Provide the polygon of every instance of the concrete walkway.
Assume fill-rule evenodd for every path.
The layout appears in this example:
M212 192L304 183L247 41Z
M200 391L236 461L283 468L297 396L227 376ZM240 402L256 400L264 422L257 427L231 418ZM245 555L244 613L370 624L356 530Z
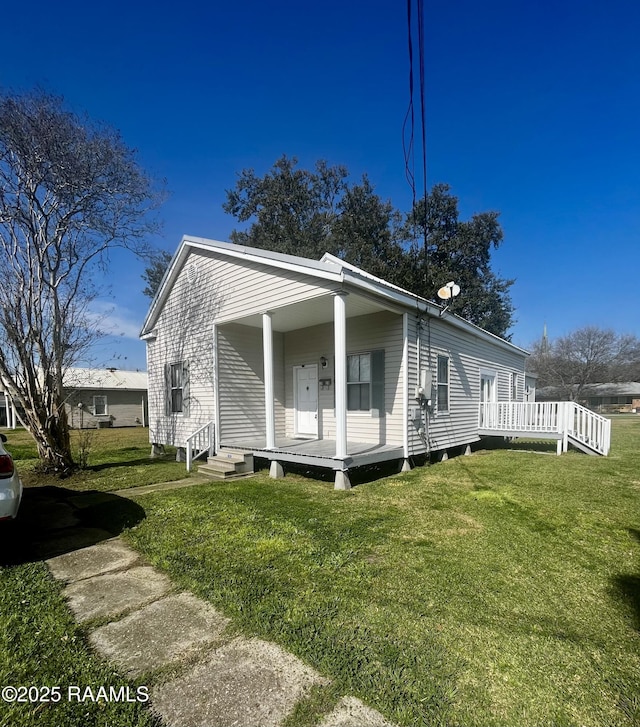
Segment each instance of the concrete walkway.
M104 538L106 534L83 527L77 513L82 504L82 496L76 503L70 498L58 508L63 527L51 533L52 537L40 545L43 552L59 552L45 560L54 577L66 583L64 593L77 620L87 626L92 646L126 675L150 680L151 709L170 727L274 727L282 723L300 700L305 700L313 686L329 685L329 681L303 662L274 644L255 638L238 637L230 633L229 620L204 601L187 592L178 592L167 576L145 563L141 556L118 537ZM319 727L393 727L383 716L354 697L346 696L319 723ZM169 483L149 490L172 488ZM135 493L122 491L125 498ZM84 542L93 540L93 544L82 547ZM187 486L184 481L173 486Z

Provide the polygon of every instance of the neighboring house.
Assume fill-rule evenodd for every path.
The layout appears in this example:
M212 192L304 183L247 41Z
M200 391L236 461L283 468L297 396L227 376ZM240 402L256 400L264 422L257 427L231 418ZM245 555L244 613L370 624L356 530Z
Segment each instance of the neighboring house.
M625 382L621 383L607 383L591 384L584 386L578 398L580 403L597 412L604 413L640 413L640 382ZM539 389L539 399L542 401L561 398L562 391L557 387L548 386Z
M401 460L405 470L435 452L445 457L449 448L467 448L486 434L511 435L524 400L526 351L437 306L328 254L318 261L193 237L184 237L165 275L140 333L147 344L150 440L154 446L169 444L185 449L188 458L214 449L229 465L244 452L271 460L271 476L280 476L283 463L291 462L334 469L337 487L349 487L348 468L388 460ZM564 439L558 428L541 436ZM494 409L502 401L507 408Z
M19 418L11 396L1 381L0 382L0 428L10 428L15 429L19 421Z
M147 426L148 419L147 372L129 371L112 368L102 369L73 368L66 371L64 378L64 383L68 420L71 428L89 428Z

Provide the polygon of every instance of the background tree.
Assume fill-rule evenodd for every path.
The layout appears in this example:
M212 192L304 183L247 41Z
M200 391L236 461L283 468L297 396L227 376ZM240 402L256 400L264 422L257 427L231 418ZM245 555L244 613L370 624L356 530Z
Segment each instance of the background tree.
M318 259L327 251L369 272L430 300L437 300L436 291L448 281L454 280L463 288L452 309L461 316L497 335L506 337L513 322L513 308L509 293L513 281L498 277L491 269L491 251L501 244L503 236L496 211L475 214L469 221L459 221L458 202L445 184L435 185L426 200L420 200L401 226L401 216L391 203L381 200L366 176L357 185L349 184L347 170L341 166L332 167L318 161L313 172L296 169L297 159L283 156L264 177L258 177L252 169L241 172L235 188L227 191L227 200L222 208L241 222L253 221L247 231L234 231L230 238L235 243Z
M335 244L338 256L376 276L390 280L403 266L404 251L398 242L398 233L400 226L401 216L390 202L384 202L376 193L365 175L360 184L347 187L338 205L338 213L332 226L332 239Z
M167 251L161 250L151 254L149 263L141 277L147 284L142 293L151 299L154 298L159 288L165 273L173 256Z
M89 306L98 294L96 273L107 268L109 251L118 246L141 252L146 234L156 227L147 214L160 200L151 181L137 163L134 152L125 145L117 132L80 117L65 108L62 99L42 92L26 95L0 94L0 304L0 376L15 400L24 408L24 422L35 439L43 466L48 470L67 471L74 468L62 387L65 370L76 362L101 333Z
M500 278L491 270L491 251L501 245L503 234L496 211L474 214L468 222L459 220L458 199L450 194L450 186L437 183L425 199L418 200L406 220L405 233L408 264L402 272L406 287L425 298L437 301L437 290L449 281L455 281L462 290L451 306L452 311L475 324L497 335L508 338L508 331L513 323L513 308L509 290L514 281Z
M529 366L532 371L538 375L538 387L551 386L558 388L558 395L567 400L579 400L586 385L598 383L612 383L640 379L640 340L634 336L626 334L619 334L610 329L604 329L594 326L588 326L579 329L565 336L549 341L544 337L533 346Z
M222 208L241 222L255 220L247 231L233 231L230 236L231 242L283 253L316 258L325 252L338 253L337 247L332 235L333 224L338 214L338 203L346 188L347 170L341 166L329 167L325 161L317 161L314 171L296 169L297 159L283 156L274 165L271 171L261 178L256 175L253 169L245 169L240 173L235 189L226 191L227 199Z

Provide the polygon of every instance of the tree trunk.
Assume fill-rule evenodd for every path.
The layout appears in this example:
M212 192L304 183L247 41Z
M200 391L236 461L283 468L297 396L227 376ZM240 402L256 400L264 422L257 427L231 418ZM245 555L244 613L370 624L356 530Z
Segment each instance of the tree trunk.
M28 411L25 423L36 441L41 471L58 474L62 476L68 475L76 468L71 451L70 434L66 413L64 406L58 412L58 416L35 417Z

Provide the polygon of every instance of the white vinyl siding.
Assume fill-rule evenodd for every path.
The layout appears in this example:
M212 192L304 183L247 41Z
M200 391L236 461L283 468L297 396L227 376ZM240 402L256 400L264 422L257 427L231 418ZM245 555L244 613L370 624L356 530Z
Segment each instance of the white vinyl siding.
M315 280L297 272L281 270L244 260L236 261L210 251L200 251L189 255L168 296L154 326L156 338L147 341L150 441L183 447L187 436L214 417L213 364L213 322L219 323L219 332L226 327L225 321L262 313L269 308L273 309L327 294L339 288L338 284ZM190 361L189 380L190 416L166 413L165 366L167 362L185 359ZM231 424L230 433L252 432L261 437L264 431L264 393L262 388L262 394L248 405L248 393L241 395L247 408L246 414L240 409L232 411L227 403L225 424ZM260 328L246 326L247 332L244 345L249 346L249 368L247 385L254 391L258 388L254 377L258 375L262 386L262 332ZM284 374L281 365L276 365L276 399L284 400ZM276 404L276 436L284 430L284 405ZM282 334L274 333L275 356L282 358ZM217 364L223 368L226 364L224 357ZM241 390L242 380L235 380ZM218 378L224 387L223 376Z
M508 401L510 392L509 372L520 373L519 381L523 380L525 355L466 331L458 329L447 323L446 318L438 319L433 318L424 323L420 331L420 367L432 371L434 385L432 410L414 424L411 413L418 405L412 394L418 384L417 349L418 328L415 314L409 314L409 450L414 454L465 445L479 440L478 429L478 411L480 396L480 370L490 370L497 372L497 401ZM447 356L449 360L449 412L445 417L437 413L437 355ZM425 426L424 439L418 432L420 422ZM518 394L521 400L522 393L519 389Z
M262 333L261 329L237 324L228 324L218 327L218 374L220 434L222 445L256 439L264 446L266 439ZM284 404L283 338L281 333L274 332L274 381L276 437L284 435Z
M369 353L383 358L384 364L380 367L383 373L384 381L379 388L383 405L379 410L373 407L367 412L357 411L347 412L347 432L349 441L393 444L403 446L403 386L401 369L403 340L402 331L402 316L391 312L381 312L347 319L347 354ZM294 436L294 416L293 367L306 364L319 363L323 355L327 360L327 368L319 368L319 379L331 380L330 386L319 386L318 421L319 437L327 439L335 439L335 369L333 324L328 323L284 334L286 425L287 436ZM376 403L375 382L372 382L372 404Z

